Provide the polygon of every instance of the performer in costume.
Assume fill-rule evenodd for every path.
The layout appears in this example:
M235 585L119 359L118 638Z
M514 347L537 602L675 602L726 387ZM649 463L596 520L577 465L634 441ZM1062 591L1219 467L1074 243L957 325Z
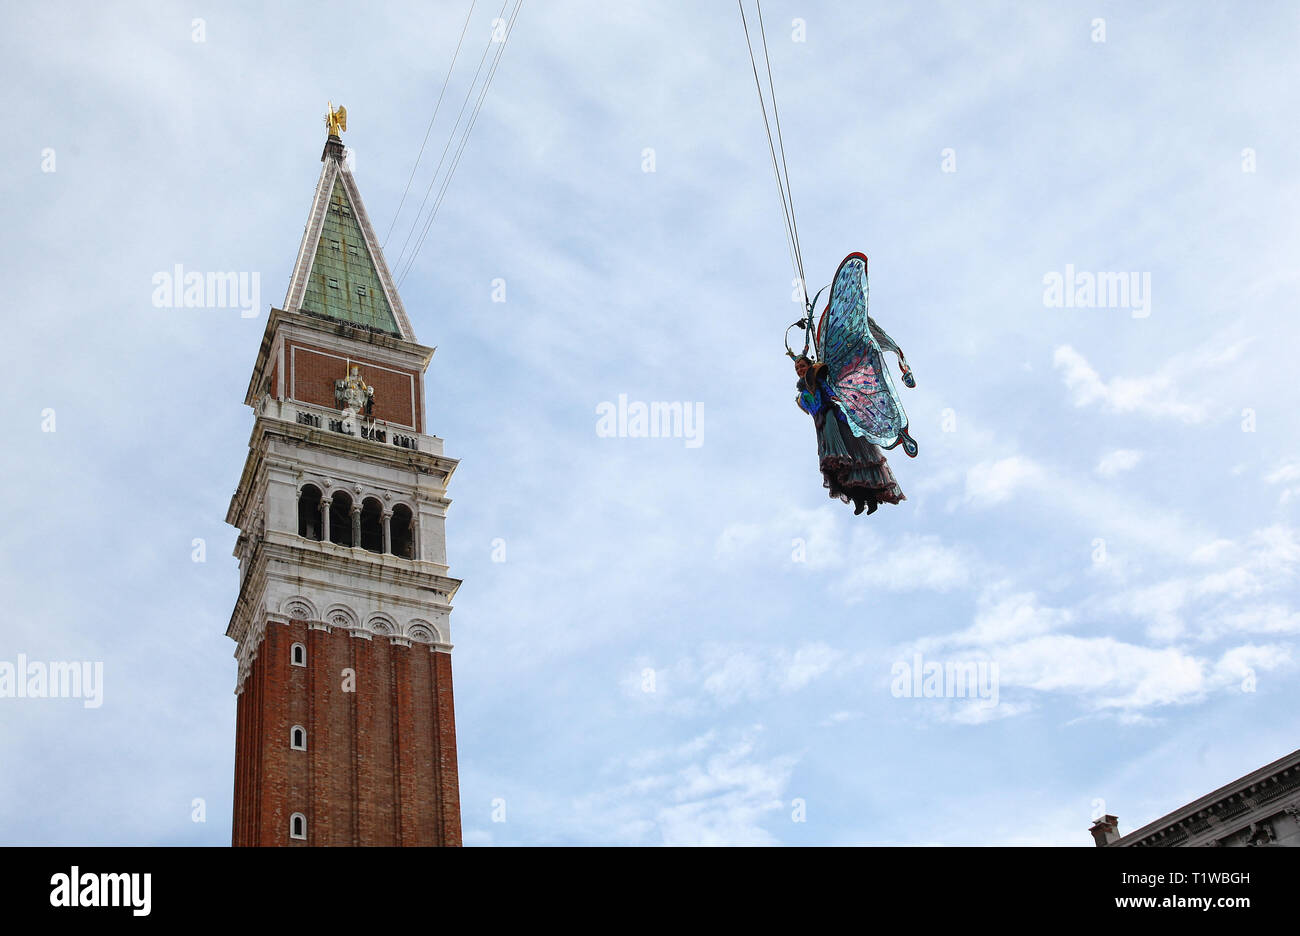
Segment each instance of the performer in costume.
M915 387L915 379L900 348L867 313L867 257L853 252L841 264L831 285L831 294L816 333L817 361L809 357L813 303L808 304L808 322L795 323L809 332L803 353L797 355L786 346L798 376L796 403L813 417L817 429L819 464L829 496L855 504L855 514L874 513L880 503L898 504L905 498L882 451L901 444L906 454L914 458L919 448L909 434L907 418L883 359L883 352L896 353L905 385Z
M906 499L879 447L853 433L839 401L825 379L828 367L801 355L795 362L799 407L813 417L817 432L818 454L823 483L830 496L855 505L854 515L875 513L880 502L896 504Z

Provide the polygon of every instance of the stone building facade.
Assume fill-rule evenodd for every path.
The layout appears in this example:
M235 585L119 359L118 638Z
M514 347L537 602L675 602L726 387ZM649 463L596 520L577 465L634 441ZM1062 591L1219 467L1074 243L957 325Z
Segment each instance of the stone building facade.
M1095 821L1090 830L1097 845L1104 847L1169 847L1200 846L1219 847L1300 846L1300 749L1126 835L1119 834L1117 817L1109 815Z

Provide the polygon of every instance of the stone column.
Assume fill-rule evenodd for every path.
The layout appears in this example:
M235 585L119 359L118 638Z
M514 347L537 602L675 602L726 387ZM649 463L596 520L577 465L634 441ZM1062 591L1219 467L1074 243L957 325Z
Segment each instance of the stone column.
M352 544L355 549L361 547L361 520L362 506L359 502L354 501L351 508Z
M382 514L381 518L382 538L382 554L391 554L391 519L393 515L391 511L385 509Z
M320 505L321 511L321 542L330 542L330 508L332 502L330 498L322 498Z

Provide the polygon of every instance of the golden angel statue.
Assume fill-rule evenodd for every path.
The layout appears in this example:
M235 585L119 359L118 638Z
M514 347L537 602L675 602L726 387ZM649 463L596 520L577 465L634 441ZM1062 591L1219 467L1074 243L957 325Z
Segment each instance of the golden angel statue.
M347 115L346 108L341 105L336 109L333 108L331 102L327 102L327 116L325 118L330 136L338 136L339 133L347 130Z

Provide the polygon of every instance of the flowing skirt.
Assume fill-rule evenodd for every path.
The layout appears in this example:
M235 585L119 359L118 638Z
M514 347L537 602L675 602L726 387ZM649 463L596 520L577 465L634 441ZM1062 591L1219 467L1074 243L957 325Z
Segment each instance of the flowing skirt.
M830 497L839 499L846 503L864 498L882 503L897 504L905 498L880 448L867 440L853 435L849 428L841 424L833 412L828 413L818 434L818 451L824 486Z

